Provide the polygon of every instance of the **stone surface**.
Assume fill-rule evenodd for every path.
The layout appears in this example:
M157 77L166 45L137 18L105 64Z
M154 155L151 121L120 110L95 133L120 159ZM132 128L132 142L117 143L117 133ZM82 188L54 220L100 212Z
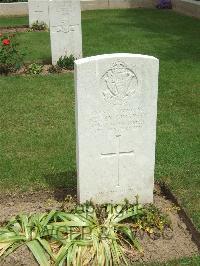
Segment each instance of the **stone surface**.
M103 9L107 9L112 8L110 9L117 8L136 8L140 7L151 8L155 7L155 0L81 0L81 10L88 10ZM0 3L0 16L4 16L23 15L28 15L28 3L26 2L19 2L15 3ZM35 3L35 0L31 0L34 1Z
M49 10L50 14L50 30L51 44L52 60L52 64L56 64L58 60L61 56L70 56L71 54L77 59L82 57L82 38L81 23L81 19L80 0L50 0Z
M172 7L174 11L182 13L186 15L191 16L198 18L200 18L200 3L199 1L191 0L171 0L172 4Z
M155 0L109 0L108 3L109 4L109 8L113 9L114 8L129 8L144 7L148 8L146 7L151 7L151 8L155 6Z
M154 8L155 6L156 1L154 0L134 0L126 2L125 1L127 0L114 2L115 0L102 0L81 0L81 9L84 10L104 9L115 8L137 8L141 7L150 8ZM199 1L191 0L172 0L173 10L191 16L195 17L200 18L200 3ZM0 16L21 16L28 15L28 3L26 2L18 2L16 3L0 3Z
M156 58L149 56L129 54L111 54L91 57L75 61L76 112L77 148L78 188L78 196L81 203L91 199L97 203L112 202L121 202L126 198L133 202L137 193L140 198L140 202L152 202L153 198L155 150L156 132L157 99L159 62Z
M49 27L49 0L30 0L28 1L29 15L29 26L30 26L37 21L40 23L43 22Z

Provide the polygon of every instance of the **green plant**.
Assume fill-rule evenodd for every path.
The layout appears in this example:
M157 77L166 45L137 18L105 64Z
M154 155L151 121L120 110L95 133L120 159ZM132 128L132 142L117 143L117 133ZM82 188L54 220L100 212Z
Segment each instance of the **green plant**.
M34 22L31 26L31 30L36 31L46 31L48 28L47 24L45 22L41 22L38 21Z
M94 205L90 204L82 205L75 209L74 213L58 213L61 222L52 224L59 227L64 226L70 227L70 234L66 238L65 232L60 234L60 236L64 245L61 248L57 257L57 263L62 263L67 260L68 265L87 265L91 263L93 265L118 265L127 264L126 251L129 248L135 248L142 252L142 248L132 232L128 224L124 223L128 218L138 214L132 207L126 209L125 205L113 205L109 204L102 206Z
M73 55L71 55L68 57L69 56L60 57L58 61L57 62L57 66L59 66L61 68L69 70L73 70L74 68L74 63L75 59Z
M29 65L27 69L27 73L33 75L40 74L42 72L43 66L36 63L33 63Z
M9 72L13 72L20 68L22 66L23 62L23 58L24 54L19 51L18 48L18 44L16 40L16 36L12 34L13 35L5 34L0 34L0 74L8 74Z
M52 211L48 214L19 215L13 219L6 225L0 229L0 257L5 257L22 245L26 245L33 254L40 265L45 266L52 264L61 266L64 265L117 265L128 264L126 253L131 249L136 249L143 253L142 248L132 230L132 224L131 219L138 217L143 217L145 208L138 204L133 205L127 203L120 205L104 204L106 205L95 205L90 202L83 205L78 205L68 212L60 211Z
M60 73L62 69L58 66L57 65L53 66L55 65L51 65L48 70L49 73Z
M40 265L49 265L47 257L45 251L49 252L49 255L53 257L53 253L50 251L50 247L47 241L43 239L44 235L44 229L55 214L55 211L52 211L48 214L36 214L28 216L29 215L19 215L15 218L10 221L5 227L1 228L0 233L0 258L2 255L7 256L19 247L25 244L31 251L37 260Z
M171 223L168 216L167 215L162 213L159 209L154 206L156 205L150 204L148 207L148 208L143 209L143 213L142 216L133 217L134 227L135 228L141 229L146 232L150 234L152 234L158 230L162 232L166 227L170 227Z

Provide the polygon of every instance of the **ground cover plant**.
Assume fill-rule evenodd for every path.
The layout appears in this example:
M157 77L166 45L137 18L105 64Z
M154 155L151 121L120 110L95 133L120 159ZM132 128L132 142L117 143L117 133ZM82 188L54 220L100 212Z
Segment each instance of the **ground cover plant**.
M128 258L127 254L129 250L134 249L141 253L143 252L142 246L136 236L137 231L143 231L153 235L156 228L161 234L166 228L170 228L170 222L169 218L160 212L155 206L151 205L145 207L139 204L137 200L135 205L130 204L126 201L124 204L118 205L107 204L103 205L96 205L91 202L81 205L77 205L68 212L52 210L50 213L27 215L22 214L12 219L4 226L0 228L0 257L8 256L14 250L23 245L27 246L33 254L40 265L67 265L86 265L90 264L95 265L121 265L128 264Z
M31 30L42 31L47 31L48 30L48 26L43 22L39 22L38 21L34 22L31 26Z
M95 55L105 53L120 52L141 53L155 56L160 59L160 69L156 158L156 170L155 175L157 180L162 180L168 184L194 222L196 227L200 229L200 197L198 143L199 135L198 130L199 118L198 114L199 102L198 94L200 83L199 69L200 65L200 42L199 38L200 30L200 20L176 14L168 11L152 10L108 10L106 11L91 11L83 12L82 20L83 34L83 48L84 56ZM1 124L0 140L1 144L0 185L2 191L8 188L29 189L67 187L72 187L76 186L74 98L73 74L60 75L29 77L0 77L0 97L2 101L0 110ZM19 34L21 50L26 50L26 62L51 62L50 51L49 32L28 32ZM0 18L0 25L13 25L20 22L18 18ZM183 260L183 265L199 264L199 258L192 260ZM22 25L28 18L20 18Z
M35 63L31 64L27 67L27 73L30 74L40 74L42 72L42 68L43 66L39 64Z

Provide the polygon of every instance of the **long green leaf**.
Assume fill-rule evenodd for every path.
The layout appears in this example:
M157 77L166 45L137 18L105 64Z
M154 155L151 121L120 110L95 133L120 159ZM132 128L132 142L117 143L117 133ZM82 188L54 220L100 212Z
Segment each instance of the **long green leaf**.
M42 219L41 224L42 226L46 226L54 217L57 211L55 210L51 210L49 214L44 218Z
M33 240L26 243L26 244L33 254L35 258L39 264L41 266L50 266L50 262L49 262L47 257L46 254L46 253L37 240Z
M50 246L48 241L44 239L38 238L37 239L42 247L46 250L46 251L51 257L54 261L56 260L56 256L53 252Z
M59 251L58 256L57 254L55 266L60 265L61 261L63 261L63 259L67 256L69 247L73 244L69 241L69 243L67 243L64 247L63 245Z
M7 234L0 236L0 243L12 242L21 241L25 241L26 239L26 237L24 236L12 235Z

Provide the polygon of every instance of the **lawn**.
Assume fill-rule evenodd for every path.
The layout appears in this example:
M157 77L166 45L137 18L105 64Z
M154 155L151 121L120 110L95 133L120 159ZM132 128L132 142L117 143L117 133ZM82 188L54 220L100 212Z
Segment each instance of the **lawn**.
M157 262L149 263L143 263L145 264L137 263L132 265L137 266L199 266L200 264L200 256L195 256L191 258L183 258L178 260L174 260L164 263L155 263Z
M200 20L184 16L168 11L137 9L139 10L104 10L83 12L82 17L83 39L83 52L85 56L117 52L141 53L155 56L160 59L160 69L156 161L156 168L155 175L156 179L165 181L176 195L194 222L198 229L200 229L200 192L199 169L200 162L198 154L199 140L199 99L200 77L199 73L200 65ZM35 189L46 187L56 188L54 187L72 186L76 185L74 99L73 74L59 75L29 77L0 77L0 92L1 104L0 113L1 121L0 142L1 150L0 157L1 161L0 168L1 177L0 182L1 190L18 188L22 190L30 188ZM26 61L51 62L50 51L49 34L45 32L28 32L19 34L20 49L26 50ZM0 26L11 25L27 24L27 18L0 18Z
M28 17L21 17L15 16L17 17L0 17L0 27L7 27L22 26L28 25L29 21L28 23Z

